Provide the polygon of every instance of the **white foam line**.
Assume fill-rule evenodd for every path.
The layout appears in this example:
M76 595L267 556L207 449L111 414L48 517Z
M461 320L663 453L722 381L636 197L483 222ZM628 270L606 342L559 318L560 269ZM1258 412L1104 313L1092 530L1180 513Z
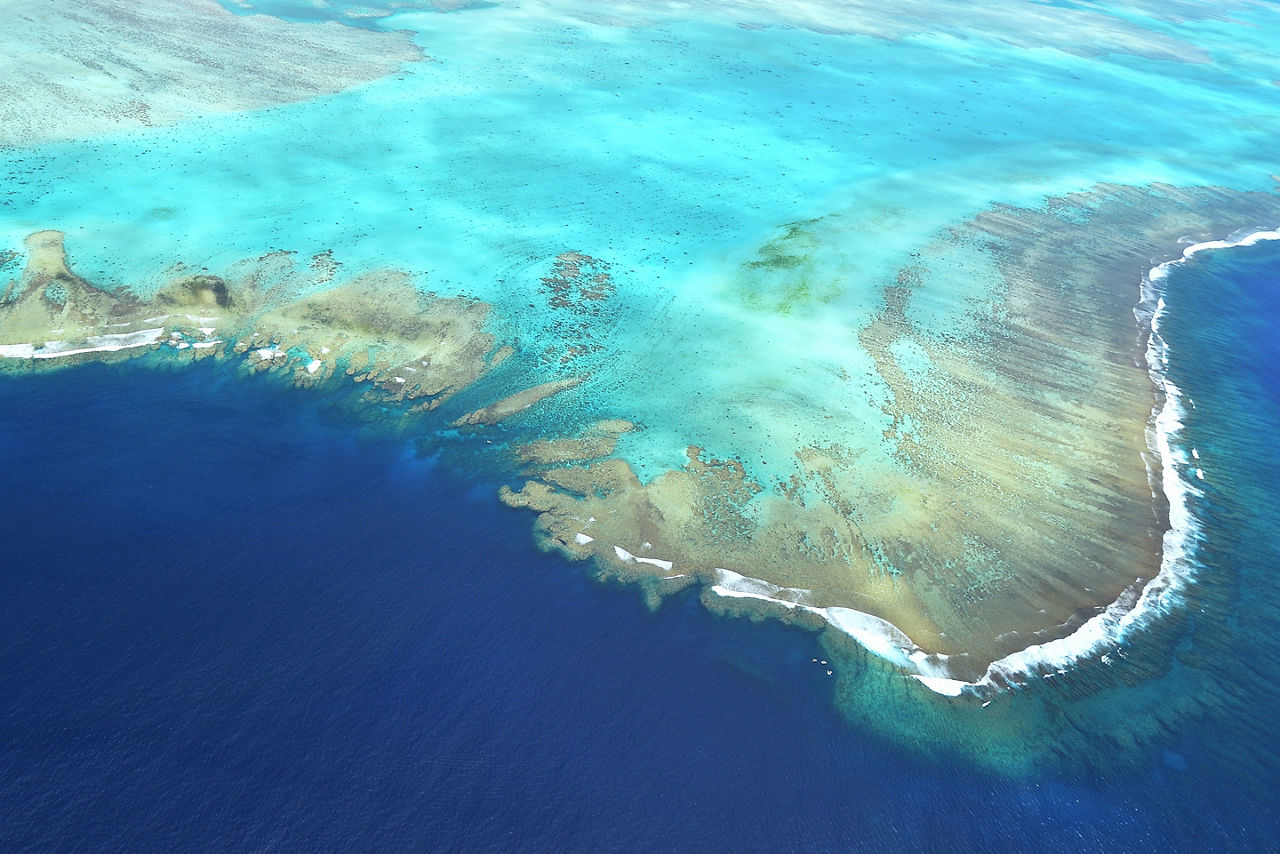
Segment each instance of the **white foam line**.
M936 693L947 696L960 696L970 684L961 680L944 677L925 676L920 674L911 674L914 678Z
M752 598L772 602L790 609L799 607L810 610L807 606L802 606L795 602L775 598L765 594L736 590L720 585L713 585L710 589L719 596L727 598Z
M1152 584L1165 577L1165 587L1177 586L1188 577L1191 568L1185 557L1196 537L1195 523L1187 497L1202 494L1182 472L1189 468L1202 479L1199 469L1189 464L1188 454L1174 445L1174 440L1181 432L1185 413L1183 392L1164 374L1168 363L1168 346L1160 334L1160 324L1166 309L1165 299L1156 286L1174 265L1182 264L1202 251L1251 246L1263 241L1280 240L1280 229L1254 231L1234 240L1209 241L1187 246L1181 258L1159 264L1151 270L1143 287L1143 302L1149 305L1155 296L1147 354L1149 370L1153 381L1163 393L1164 402L1152 421L1155 449L1163 462L1162 485L1169 503L1170 529L1165 533L1161 572ZM1189 458L1200 461L1199 451L1192 447Z
M1149 272L1148 277L1153 283L1164 278L1172 266L1183 263L1201 252L1220 249L1251 246L1263 241L1280 240L1280 229L1262 229L1248 234L1236 240L1223 240L1207 241L1190 245L1184 249L1181 258L1171 260L1158 265Z
M1030 668L1065 663L1063 655L1084 628L1067 638L1026 649L993 663L981 679L971 682L955 678L949 668L947 655L925 652L894 624L873 615L845 607L819 607L809 603L810 591L796 588L784 588L722 568L716 568L718 583L709 588L714 594L728 598L747 598L771 602L789 610L801 610L817 614L835 629L850 636L870 652L902 669L926 687L938 694L954 697L971 690L976 693L984 689L1000 690L1009 684L1021 681L1017 673L1020 667ZM996 675L1004 679L997 683ZM1093 632L1085 632L1091 639Z
M747 577L731 570L715 568L717 583L710 588L717 595L728 598L748 598L772 602L790 610L798 609L819 615L835 629L849 635L870 652L916 675L927 676L926 685L941 687L944 681L951 681L947 669L947 656L927 653L916 645L907 635L889 621L858 610L842 607L821 607L811 604L811 590L780 587L764 580Z
M624 549L615 545L614 550L619 560L626 564L646 564L654 566L668 572L673 568L673 561L636 556Z
M737 598L753 598L775 602L789 608L800 606L810 609L807 601L811 592L805 589L780 587L764 580L748 577L736 572L721 568L715 568L716 578L718 583L710 588L718 595Z
M86 339L87 347L78 347L63 341L49 341L38 347L33 344L20 344L0 345L0 357L16 358L48 359L65 357L95 352L114 352L120 350L152 345L158 343L165 330L161 327L133 332L91 336Z
M33 344L12 344L0 345L0 358L52 359L97 352L111 352L153 345L161 342L165 329L161 327L126 333L117 333L87 337L85 347L77 347L63 341L49 341L40 346ZM221 338L192 344L182 340L180 334L175 332L165 341L176 350L192 348L205 349L224 343Z

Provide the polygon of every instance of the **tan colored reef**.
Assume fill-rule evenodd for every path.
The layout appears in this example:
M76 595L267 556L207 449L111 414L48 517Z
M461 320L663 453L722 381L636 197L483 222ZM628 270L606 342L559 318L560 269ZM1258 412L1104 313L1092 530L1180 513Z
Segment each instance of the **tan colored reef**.
M606 420L591 425L579 435L572 438L549 440L540 440L518 447L515 453L525 462L551 465L592 460L612 455L621 436L635 429L635 424L624 420Z
M522 390L486 406L466 414L454 422L454 426L493 426L547 398L559 392L567 390L580 384L586 377L571 377L565 379L555 380Z
M795 449L798 473L777 487L753 482L735 460L716 460L691 447L686 466L642 484L624 460L540 466L532 453L531 481L502 495L507 504L537 510L542 542L574 558L594 557L605 575L641 581L651 599L692 582L721 585L724 569L772 584L771 599L703 597L713 607L815 621L786 600L818 608L849 608L875 615L901 628L924 652L950 654L949 675L969 681L981 676L990 662L1034 644L1065 636L1110 603L1154 577L1160 567L1163 509L1152 493L1159 464L1147 450L1146 430L1156 401L1134 312L1142 278L1154 261L1178 256L1180 240L1220 236L1242 221L1275 221L1280 207L1273 196L1222 191L1104 187L1093 193L1052 200L1039 210L996 209L942 236L884 288L884 307L869 325L855 331L891 395L884 405L892 425L883 438L892 450L888 465L854 448L820 443ZM948 270L931 270L928 262L960 243L993 258L1002 282L994 300L975 307L968 335L939 337L912 320L912 299ZM909 353L918 364L909 369L901 361Z
M475 300L422 294L406 273L379 270L339 282L339 265L324 253L301 265L292 253L276 252L238 263L223 275L181 275L161 287L150 300L141 300L127 290L103 291L79 277L68 267L61 232L43 231L26 239L26 268L0 290L0 370L60 367L88 360L121 359L160 349L174 358L239 358L249 371L276 373L303 387L340 379L366 385L365 400L380 404L404 404L406 413L430 411L498 366L515 351L508 345L499 346L486 326L490 306ZM480 410L474 423L494 423L578 383L580 378L566 378L519 391Z

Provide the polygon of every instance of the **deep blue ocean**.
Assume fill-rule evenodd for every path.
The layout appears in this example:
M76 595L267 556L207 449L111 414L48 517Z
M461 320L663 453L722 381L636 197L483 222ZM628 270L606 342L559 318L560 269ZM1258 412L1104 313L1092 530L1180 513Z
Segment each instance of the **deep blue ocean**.
M1277 435L1280 419L1280 243L1198 256L1166 281L1171 374L1196 406L1185 421L1204 461L1204 567L1178 654L1191 666L1212 669L1224 688L1205 713L1116 771L1055 772L1034 780L1001 780L954 761L910 755L851 726L835 713L815 637L780 625L716 619L691 595L650 614L634 591L596 584L582 568L533 548L528 515L498 505L494 473L460 471L418 456L410 439L368 436L317 393L296 392L208 361L180 371L135 363L0 380L0 845L4 851L425 850L870 850L1199 851L1232 844L1243 850L1277 849L1280 814L1275 738L1280 627Z

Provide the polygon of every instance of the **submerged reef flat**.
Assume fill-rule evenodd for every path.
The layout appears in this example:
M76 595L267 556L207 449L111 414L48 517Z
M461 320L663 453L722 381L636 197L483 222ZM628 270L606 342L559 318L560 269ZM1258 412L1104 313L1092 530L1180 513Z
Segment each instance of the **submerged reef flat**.
M343 281L338 264L326 253L300 264L291 252L274 252L233 265L224 275L180 273L145 301L126 289L103 291L76 275L67 264L62 233L44 230L26 238L26 267L0 290L0 370L17 371L59 368L90 360L118 360L157 350L174 359L227 358L240 360L247 372L272 372L303 388L341 379L365 389L358 402L404 414L431 411L503 363L514 350L508 345L499 346L487 327L489 305L472 299L441 297L421 292L409 275L395 271L373 271ZM580 381L569 377L516 392L473 413L465 423L496 423Z
M614 458L567 465L573 447L594 459L599 427L566 441L528 446L524 453L534 477L520 489L502 491L507 504L536 510L542 543L575 558L593 557L605 576L638 582L652 601L696 582L705 586L704 602L716 610L779 617L856 639L935 692L979 699L1102 652L1113 639L1091 631L1066 642L1093 617L1112 606L1129 606L1161 568L1165 510L1159 490L1159 459L1148 446L1148 429L1157 400L1144 357L1145 333L1134 314L1144 274L1154 260L1178 256L1181 242L1226 233L1240 223L1280 218L1280 202L1274 196L1220 190L1102 186L1092 192L1052 199L1038 209L996 207L924 245L883 291L883 306L869 323L849 330L868 354L887 393L880 403L888 426L871 446L821 442L794 448L795 471L772 484L750 477L742 462L689 447L685 466L642 482L621 452ZM959 327L929 324L928 299L967 272L943 263L960 249L986 260L999 279ZM829 411L834 424L863 414Z
M407 34L358 29L333 23L298 26L267 15L236 16L212 0L148 0L144 3L122 3L109 0L20 0L5 5L5 51L0 57L0 146L29 145L49 140L79 138L147 126L169 124L206 113L249 110L308 99L340 91L382 77L423 56Z
M707 17L719 14L749 28L800 27L820 33L859 34L887 40L903 40L922 33L943 33L962 38L978 34L1018 48L1052 48L1087 57L1111 54L1126 54L1149 59L1179 62L1203 62L1209 60L1204 50L1165 32L1157 31L1122 17L1109 15L1105 9L1078 6L1042 5L1031 7L1013 0L999 0L964 9L964 15L944 14L932 0L908 0L887 4L865 0L847 0L838 4L766 0L696 0L688 5ZM1222 20L1234 9L1247 5L1236 0L1207 7L1201 4L1179 0L1153 7L1150 11L1164 21ZM594 10L583 18L619 25L653 12L644 5L633 3L611 4L607 14Z

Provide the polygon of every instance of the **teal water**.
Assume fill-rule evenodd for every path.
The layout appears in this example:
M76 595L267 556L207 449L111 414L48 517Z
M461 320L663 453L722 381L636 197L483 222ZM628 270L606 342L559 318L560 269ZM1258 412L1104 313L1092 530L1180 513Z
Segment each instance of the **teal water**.
M1267 6L1247 12L1255 28L1195 22L1176 29L1178 37L1229 58L1213 65L1147 61L1121 55L1086 58L1049 50L1027 50L984 38L918 34L899 42L796 28L746 29L708 14L623 10L606 26L571 2L497 6L453 14L409 12L378 20L381 28L411 28L431 60L351 92L250 114L213 116L176 127L5 153L4 172L23 178L5 198L4 233L12 244L39 227L65 230L76 267L93 282L153 289L174 262L217 270L272 248L313 254L330 249L351 270L385 265L424 272L423 287L491 299L526 341L553 338L536 318L520 319L553 255L571 249L605 259L618 279L617 313L600 333L612 342L606 362L581 392L601 414L624 414L650 428L624 439L626 457L650 475L679 464L683 446L695 442L723 455L752 450L745 463L760 477L788 467L797 440L835 439L879 453L871 439L885 424L854 417L835 437L820 419L824 410L859 411L885 394L848 332L881 307L880 289L936 232L996 203L1025 204L1106 181L1267 188L1277 116L1264 53L1240 50L1277 25ZM782 314L753 307L742 296L738 266L789 222L835 214L813 255L814 278L843 282L834 298ZM981 299L987 278L979 269L927 301L935 327L964 329L971 299ZM795 371L851 369L858 382L811 389L797 418L776 419ZM701 391L703 407L683 405Z

